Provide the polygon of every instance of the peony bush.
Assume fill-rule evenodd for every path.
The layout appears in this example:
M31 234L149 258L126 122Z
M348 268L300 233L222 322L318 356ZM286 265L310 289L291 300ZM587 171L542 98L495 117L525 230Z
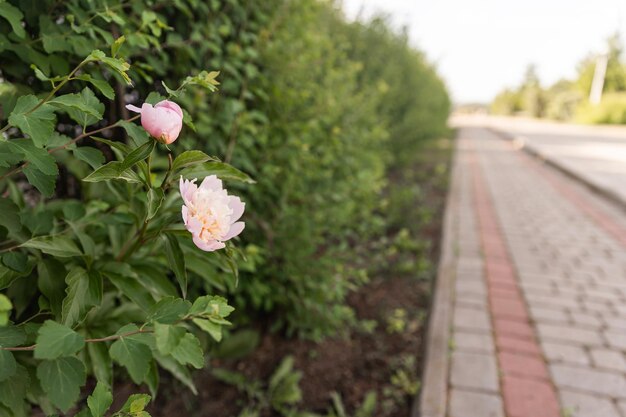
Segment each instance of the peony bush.
M198 252L195 262L211 271L217 266L231 275L235 267L233 238L243 231L244 202L227 192L217 175L227 171L230 179L251 182L247 175L199 150L175 150L184 122L193 123L176 103L153 93L141 107L126 106L140 114L142 128L133 123L139 116L115 120L103 116L114 82L120 79L132 86L128 62L115 54L125 40L121 36L112 43L110 56L96 49L67 74L49 77L33 66L34 74L49 83L49 93L18 95L1 130L0 157L2 192L0 199L0 288L5 292L0 297L0 414L28 416L31 404L39 406L48 414L67 412L75 406L90 374L98 383L81 415L103 416L112 402L111 388L122 371L136 384L146 384L154 396L159 383L159 366L195 391L188 368L203 368L205 347L222 339L222 329L233 309L222 296L188 294L188 270L183 252ZM80 199L65 199L55 190L60 168L69 170L82 185ZM174 94L181 96L187 88L201 86L215 92L218 72L204 73L186 78ZM120 411L120 415L143 415L149 395L134 395ZM196 182L188 173L199 168L204 176L199 187ZM76 82L82 87L79 93L69 93L64 90ZM0 3L0 10L19 12L7 3ZM171 186L179 179L180 189Z

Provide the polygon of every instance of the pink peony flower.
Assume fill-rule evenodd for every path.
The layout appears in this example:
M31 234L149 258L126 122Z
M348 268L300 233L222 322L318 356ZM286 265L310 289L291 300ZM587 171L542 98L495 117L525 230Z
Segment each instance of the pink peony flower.
M245 205L239 197L228 195L227 190L223 189L222 182L217 176L212 175L205 178L199 187L195 183L197 179L191 181L180 178L180 192L184 202L182 209L182 216L187 230L192 233L194 244L203 251L214 251L225 247L224 242L240 234L245 226L244 222L237 221L243 214Z
M145 130L158 141L165 144L171 144L176 140L182 128L183 120L183 113L180 107L175 102L164 100L153 106L145 102L140 109L132 104L125 107L131 111L136 112L141 114L141 123Z

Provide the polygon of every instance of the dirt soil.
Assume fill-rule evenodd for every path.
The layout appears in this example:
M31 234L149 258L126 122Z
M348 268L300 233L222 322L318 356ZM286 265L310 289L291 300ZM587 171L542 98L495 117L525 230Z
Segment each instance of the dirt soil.
M376 273L368 284L349 296L349 303L354 309L359 319L376 321L376 330L350 329L347 337L326 340L320 343L284 337L278 334L264 334L255 352L241 360L213 360L212 366L236 371L254 379L267 381L284 356L293 355L295 359L295 368L304 374L300 384L303 400L297 409L326 415L332 403L330 393L335 391L340 394L349 417L359 407L368 391L375 390L377 394L376 417L409 417L414 396L412 389L417 389L421 372L422 346L432 283L439 254L439 243L446 193L450 151L443 149L426 153L416 170L423 192L420 201L427 201L432 217L418 230L419 238L431 243L426 255L431 266L427 279L417 279L414 275L383 270ZM236 417L248 403L246 395L233 386L221 382L212 376L210 369L197 373L194 379L199 392L196 397L186 389L168 381L149 410L154 417L167 416L203 416ZM260 417L279 416L274 412L266 409ZM408 376L408 384L405 378L397 377L401 372Z

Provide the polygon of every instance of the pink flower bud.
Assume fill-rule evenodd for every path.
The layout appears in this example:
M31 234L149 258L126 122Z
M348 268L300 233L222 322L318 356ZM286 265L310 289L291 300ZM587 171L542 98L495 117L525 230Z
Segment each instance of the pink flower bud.
M131 111L136 112L141 114L141 124L148 133L158 141L165 144L171 144L176 140L182 128L183 120L183 114L181 108L174 102L168 100L164 100L153 106L145 102L140 109L132 104L125 107Z
M238 221L245 209L245 204L236 196L228 195L227 190L223 189L222 182L214 174L205 178L199 187L195 183L197 179L191 181L180 178L180 192L184 202L182 209L182 215L186 228L192 234L194 244L203 251L214 251L225 247L224 242L240 234L245 226L244 222Z

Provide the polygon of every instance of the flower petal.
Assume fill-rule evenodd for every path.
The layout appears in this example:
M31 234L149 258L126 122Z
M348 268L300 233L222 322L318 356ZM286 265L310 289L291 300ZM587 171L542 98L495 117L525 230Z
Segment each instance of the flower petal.
M229 196L229 206L233 211L233 212L231 216L231 222L234 222L240 219L245 209L245 203L243 203L239 197L235 196Z
M163 100L155 105L156 108L166 108L175 112L181 119L183 118L183 114L182 110L178 104L174 102L167 100Z
M213 241L206 242L194 235L193 237L193 241L196 246L201 250L209 252L224 248L225 244L224 243L213 240Z
M140 113L142 112L141 108L135 106L130 104L129 104L125 106L128 110L138 113Z
M182 208L181 213L182 211L182 217L185 225L187 224L188 212L188 207L185 205L183 205Z
M243 231L245 227L245 223L243 222L236 222L231 225L230 229L227 234L226 234L222 240L225 241L237 236Z
M223 189L222 181L215 175L206 176L199 187L201 189L211 190L215 191L219 191Z

